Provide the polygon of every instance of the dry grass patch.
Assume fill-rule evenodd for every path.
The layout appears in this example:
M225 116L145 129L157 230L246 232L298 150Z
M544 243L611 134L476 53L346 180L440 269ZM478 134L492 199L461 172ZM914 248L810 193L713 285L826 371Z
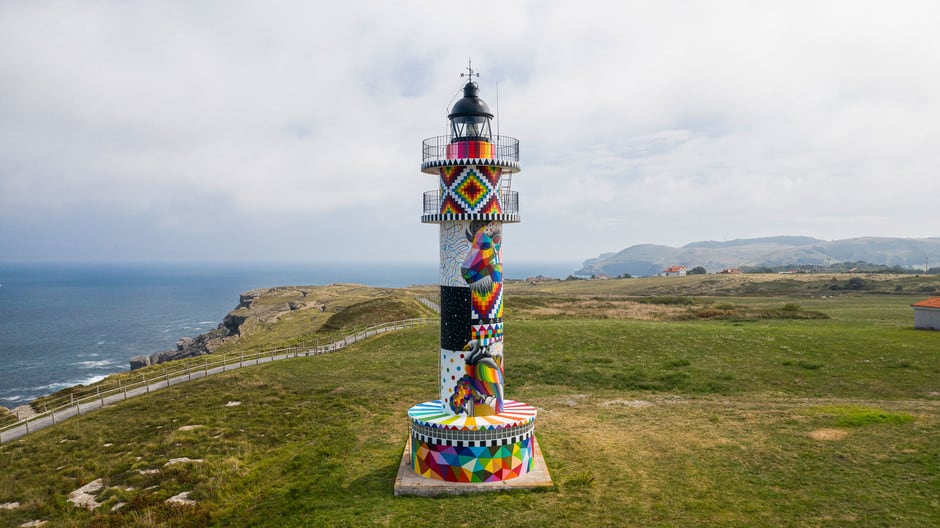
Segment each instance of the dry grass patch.
M815 440L824 441L835 441L844 439L848 434L847 430L830 428L822 428L810 432L809 436Z
M687 308L678 306L658 305L626 300L570 299L564 299L555 304L543 306L536 306L523 310L520 315L527 315L538 318L563 317L584 317L606 319L628 319L650 321L673 319L681 316L687 313Z

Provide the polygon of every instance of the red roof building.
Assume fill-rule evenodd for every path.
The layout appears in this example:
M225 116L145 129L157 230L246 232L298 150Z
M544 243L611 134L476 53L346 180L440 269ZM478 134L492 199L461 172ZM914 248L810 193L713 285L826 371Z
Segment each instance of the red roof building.
M934 297L913 304L911 305L914 310L914 328L921 329L940 330L940 297Z
M686 276L686 266L671 266L663 269L662 275L669 276Z

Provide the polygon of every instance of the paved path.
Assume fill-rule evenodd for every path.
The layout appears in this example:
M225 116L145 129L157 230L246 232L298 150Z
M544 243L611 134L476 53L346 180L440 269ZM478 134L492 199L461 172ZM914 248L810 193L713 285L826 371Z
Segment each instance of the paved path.
M274 353L211 368L196 368L181 375L158 377L142 385L131 388L125 387L122 392L89 400L75 402L74 405L30 418L9 429L0 431L0 443L6 443L20 438L28 434L53 425L69 418L82 414L137 396L145 394L171 386L239 368L295 357L306 357L324 354L343 349L356 342L379 334L411 327L420 323L412 322L391 323L387 326L354 334L325 346L307 350L288 350L282 353Z

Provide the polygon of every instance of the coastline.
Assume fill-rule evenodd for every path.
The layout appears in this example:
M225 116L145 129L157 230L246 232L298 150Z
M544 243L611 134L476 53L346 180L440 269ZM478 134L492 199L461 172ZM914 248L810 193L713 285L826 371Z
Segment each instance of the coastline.
M0 381L0 405L10 410L71 387L96 383L111 375L129 372L128 361L133 356L175 349L180 339L192 339L216 329L237 303L241 293L280 284L325 284L341 282L400 288L414 284L435 283L438 264L222 264L0 263L0 364L4 364L4 375ZM514 266L515 276L563 274L574 268L569 264L538 263Z

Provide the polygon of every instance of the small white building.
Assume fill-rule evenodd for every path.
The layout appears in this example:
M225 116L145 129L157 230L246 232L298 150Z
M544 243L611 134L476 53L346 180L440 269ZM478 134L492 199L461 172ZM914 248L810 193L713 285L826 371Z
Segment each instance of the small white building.
M671 266L666 268L662 271L661 275L666 276L686 276L687 270L685 266L680 266Z
M911 305L914 311L914 328L919 329L940 330L940 297L934 297L913 304Z

